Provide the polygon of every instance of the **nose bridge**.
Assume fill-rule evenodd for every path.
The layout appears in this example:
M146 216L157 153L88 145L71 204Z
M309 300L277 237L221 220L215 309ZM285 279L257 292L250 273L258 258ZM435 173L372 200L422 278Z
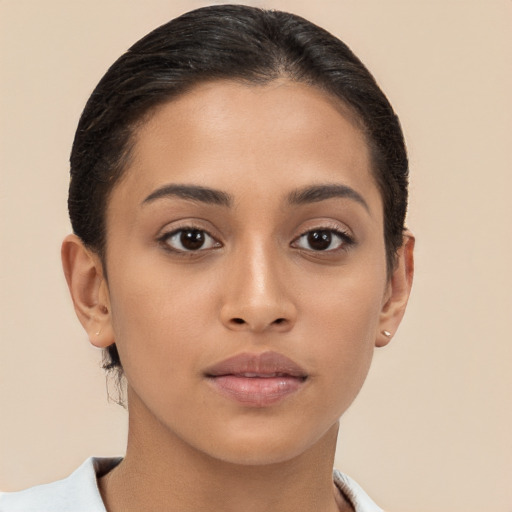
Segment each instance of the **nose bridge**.
M271 242L265 240L261 237L254 236L244 244L240 244L232 258L228 284L222 309L222 321L231 328L261 331L271 328L281 330L285 330L291 327L295 320L295 309L283 279L283 266L279 256L279 252Z
M248 251L241 251L243 258L247 263L247 276L251 291L248 298L256 303L274 298L276 290L277 266L278 262L272 256L272 252L268 246L270 244L265 244L261 241L255 241L251 246Z

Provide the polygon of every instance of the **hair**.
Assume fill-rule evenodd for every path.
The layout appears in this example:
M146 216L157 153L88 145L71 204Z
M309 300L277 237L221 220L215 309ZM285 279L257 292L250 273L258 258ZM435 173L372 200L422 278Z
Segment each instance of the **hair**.
M317 87L336 97L354 113L366 137L372 155L372 171L380 192L383 204L385 249L388 273L394 268L398 248L402 246L404 225L407 206L408 160L400 123L389 102L368 70L344 43L325 30L298 16L284 12L237 5L216 5L191 11L159 27L138 41L110 67L90 96L80 119L72 148L68 207L73 230L88 248L98 253L104 265L107 246L106 213L109 196L128 165L135 131L158 107L205 81L228 79L250 84L265 84L283 78ZM104 369L117 369L122 376L122 366L115 344L107 348Z

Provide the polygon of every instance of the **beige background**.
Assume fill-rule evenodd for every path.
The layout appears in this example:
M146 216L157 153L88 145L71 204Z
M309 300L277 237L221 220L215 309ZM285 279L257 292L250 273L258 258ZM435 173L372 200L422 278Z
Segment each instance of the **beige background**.
M417 275L408 315L391 346L377 351L372 372L358 400L342 421L337 465L357 479L382 506L394 512L512 512L512 347L510 321L512 314L512 206L512 138L512 2L508 0L399 0L269 1L248 3L292 10L326 27L347 42L375 74L402 119L411 156L412 188L409 223L417 236ZM172 17L208 2L157 0L0 0L1 71L0 254L0 488L7 491L62 477L89 455L115 455L123 452L126 417L123 408L107 403L104 378L99 367L99 353L89 346L74 315L60 269L59 242L69 230L66 209L68 157L75 126L86 99L108 65L139 37Z

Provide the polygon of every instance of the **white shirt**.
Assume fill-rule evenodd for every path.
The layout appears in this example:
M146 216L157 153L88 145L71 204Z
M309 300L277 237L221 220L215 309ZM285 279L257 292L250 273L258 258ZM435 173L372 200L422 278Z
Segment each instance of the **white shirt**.
M67 478L51 483L37 486L18 492L0 493L0 512L106 512L98 487L97 479L99 475L104 475L121 461L121 458L89 458ZM357 483L347 476L335 469L333 476L336 485L349 501L357 512L384 512L368 496Z

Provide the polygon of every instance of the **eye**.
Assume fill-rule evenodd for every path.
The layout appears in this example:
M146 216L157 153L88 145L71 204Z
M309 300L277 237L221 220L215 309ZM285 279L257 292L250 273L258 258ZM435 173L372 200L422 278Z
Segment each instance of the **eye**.
M315 229L307 232L300 236L293 242L293 246L302 249L313 251L333 251L346 245L350 245L354 242L351 237L344 233L333 229Z
M171 250L178 252L192 252L210 249L221 246L221 244L205 231L200 229L192 228L182 228L166 234L159 240Z

